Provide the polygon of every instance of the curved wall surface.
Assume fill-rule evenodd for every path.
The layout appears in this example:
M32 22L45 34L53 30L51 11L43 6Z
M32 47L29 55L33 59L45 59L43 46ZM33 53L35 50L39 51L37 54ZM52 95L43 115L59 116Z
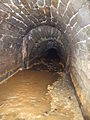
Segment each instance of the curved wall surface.
M0 0L0 81L1 81L8 77L20 68L22 67L22 62L25 56L27 64L29 65L30 61L42 54L44 54L44 51L54 47L55 48L59 50L61 57L62 61L66 62L69 57L70 73L71 77L78 97L79 99L82 111L87 120L90 120L90 1L88 0ZM28 50L27 48L28 45Z

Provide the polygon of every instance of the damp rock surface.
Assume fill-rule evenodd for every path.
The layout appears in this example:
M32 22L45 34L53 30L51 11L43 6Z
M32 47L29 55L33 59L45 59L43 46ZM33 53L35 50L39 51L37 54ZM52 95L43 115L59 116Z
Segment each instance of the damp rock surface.
M62 72L56 73L45 71L25 70L20 72L19 72L15 75L6 81L1 84L0 85L0 120L84 120L82 116L81 109L80 111L79 105L74 92L74 89L71 82L69 77L67 78L66 74Z

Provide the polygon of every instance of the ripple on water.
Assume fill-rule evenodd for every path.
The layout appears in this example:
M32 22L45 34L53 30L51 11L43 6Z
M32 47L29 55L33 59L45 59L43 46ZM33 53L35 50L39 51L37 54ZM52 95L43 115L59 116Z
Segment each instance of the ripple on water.
M61 73L61 74L43 71L25 70L20 72L19 72L15 75L2 84L0 86L0 120L63 120L83 120L83 119L78 103L74 94L74 92L73 88L70 83L70 82L66 77L64 73Z

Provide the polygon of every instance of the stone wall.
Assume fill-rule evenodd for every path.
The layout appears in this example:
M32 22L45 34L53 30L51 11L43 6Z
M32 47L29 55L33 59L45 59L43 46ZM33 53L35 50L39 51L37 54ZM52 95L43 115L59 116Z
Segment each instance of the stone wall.
M60 53L65 56L65 60L68 55L70 57L71 75L77 94L81 103L82 111L84 111L85 115L85 117L86 115L88 120L90 119L90 104L89 100L90 92L90 43L90 1L88 0L0 0L0 80L2 80L7 77L18 69L22 66L22 60L23 58L22 53L23 37L26 37L28 41L29 50L28 52L31 56L31 50L32 46L36 48L35 46L40 43L47 40L47 41L51 39L54 41L58 41L62 49L60 49ZM32 40L30 35L33 35L33 40ZM37 56L36 51L34 57L36 57Z
M63 35L58 29L52 26L42 25L44 26L39 26L33 29L29 32L27 36L28 46L28 56L29 60L28 60L29 62L38 57L43 56L43 55L48 49L53 48L57 49L58 52L59 50L61 62L63 62L65 64L67 58L67 54L68 50L66 46L66 43L64 39L65 39Z

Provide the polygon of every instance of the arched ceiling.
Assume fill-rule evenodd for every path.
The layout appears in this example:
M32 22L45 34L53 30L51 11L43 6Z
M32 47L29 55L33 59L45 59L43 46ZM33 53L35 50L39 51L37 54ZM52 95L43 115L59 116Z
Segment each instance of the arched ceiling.
M23 38L27 37L29 49L30 51L31 49L30 47L36 48L36 44L40 45L41 43L49 40L58 41L61 47L60 48L61 53L65 56L69 56L70 58L70 62L71 70L78 82L77 82L82 89L83 86L87 92L84 94L90 94L89 89L90 91L90 74L89 76L90 70L90 18L90 1L88 0L0 0L0 80L6 78L11 74L17 69L21 67L22 59L22 50ZM82 91L79 91L80 95L82 96L84 95L81 95ZM30 35L34 36L31 39ZM81 101L83 101L81 97Z
M11 39L20 39L25 35L31 30L39 26L45 25L54 27L58 29L65 38L67 42L66 43L70 44L72 49L74 48L72 47L78 44L76 43L83 44L88 38L88 37L87 33L90 26L90 20L89 1L85 0L79 0L81 1L75 0L0 0L0 29L1 27L0 33L0 37L2 41L6 38ZM85 19L86 18L88 19Z

